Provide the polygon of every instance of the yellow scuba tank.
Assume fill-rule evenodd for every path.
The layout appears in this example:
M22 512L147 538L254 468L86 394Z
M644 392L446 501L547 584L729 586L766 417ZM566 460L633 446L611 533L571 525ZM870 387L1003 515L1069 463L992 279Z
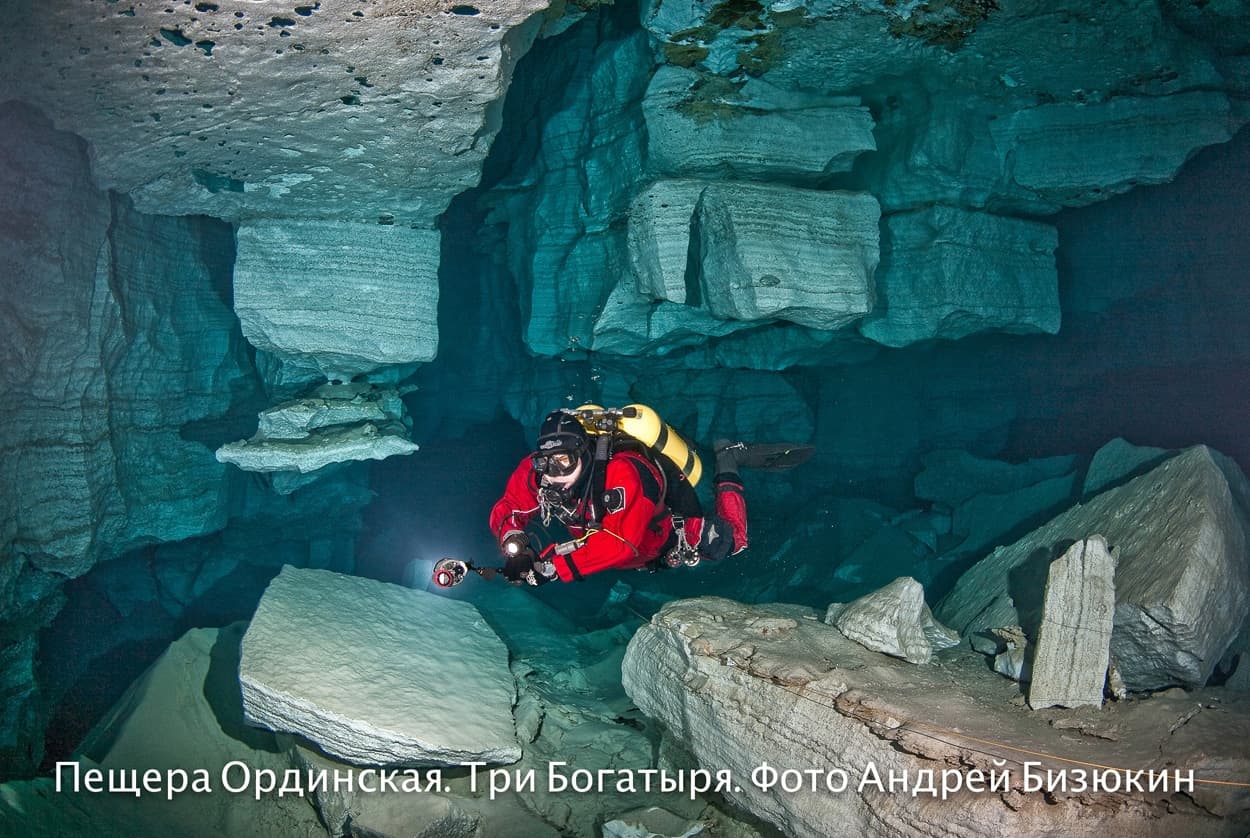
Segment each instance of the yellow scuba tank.
M574 412L590 434L595 435L618 430L650 447L670 461L683 473L691 486L697 485L702 475L702 463L697 453L673 428L663 421L653 409L641 404L628 405L624 408L606 409L600 406L587 404L577 408Z

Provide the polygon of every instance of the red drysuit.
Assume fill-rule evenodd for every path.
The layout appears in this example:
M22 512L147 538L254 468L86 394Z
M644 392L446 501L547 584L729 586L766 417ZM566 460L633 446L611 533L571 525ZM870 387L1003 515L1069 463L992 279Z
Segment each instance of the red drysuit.
M553 562L560 580L567 582L601 570L641 568L659 557L672 531L672 519L662 501L663 483L659 470L642 455L629 451L615 453L607 462L604 485L605 513L598 529L589 532L576 522L584 522L584 502L578 506L574 521L563 521L575 539L586 538L575 550L564 556L555 555L549 548L543 556ZM540 515L537 478L528 455L518 465L509 479L502 498L492 507L489 526L498 541L511 530L523 530L530 521Z

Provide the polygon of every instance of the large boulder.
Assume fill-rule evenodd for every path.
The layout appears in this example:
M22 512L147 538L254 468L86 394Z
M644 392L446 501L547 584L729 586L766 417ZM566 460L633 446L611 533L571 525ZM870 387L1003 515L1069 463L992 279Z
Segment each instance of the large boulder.
M885 303L859 325L862 335L893 348L936 338L956 340L979 332L996 330L1017 333L1056 333L1060 323L1058 279L1054 256L1059 237L1055 228L1047 224L940 205L910 212L889 214L885 218L886 235L881 268L876 279Z
M1151 772L1192 767L1199 778L1238 779L1250 768L1242 742L1250 728L1250 701L1222 702L1220 712L1193 712L1203 696L1178 695L1106 707L1102 721L1119 732L1112 738L1078 737L1072 730L1090 726L1083 717L1062 711L1030 713L1017 706L1018 688L987 669L979 655L966 647L945 652L942 667L919 667L862 648L804 610L789 606L747 606L717 597L670 602L634 635L621 667L625 689L643 711L660 722L702 769L731 773L726 797L789 836L943 836L1083 833L1111 836L1231 835L1250 825L1250 806L1236 789L1197 784L1191 797L1158 790L1127 793L1056 788L1047 793L1024 789L1020 760L1041 761L1040 773L1095 763ZM996 790L967 788L972 769L1005 772L1008 783ZM939 794L909 793L921 779L929 771ZM825 778L838 787L838 771L846 772L847 787L839 792L825 788ZM907 778L906 790L890 783L889 777ZM944 777L957 791L940 794ZM766 764L778 773L768 785Z
M433 230L411 229L405 226L306 220L256 220L240 225L237 235L237 256L234 268L234 307L246 336L257 348L279 357L301 359L319 368L325 376L346 380L384 365L430 361L438 347L437 313L440 234Z
M251 723L275 730L300 734L339 759L361 764L456 765L465 761L514 762L520 757L511 711L515 690L505 647L471 604L380 582L319 570L299 570L287 565L266 590L243 642L239 673L246 717Z
M0 786L0 834L36 838L72 835L121 836L139 834L213 838L224 835L287 835L305 838L325 834L313 809L298 795L231 793L223 786L223 770L230 762L242 763L257 778L263 770L281 778L290 765L273 734L244 725L236 675L240 642L246 625L239 623L219 629L193 629L173 643L124 693L75 751L73 767L61 769L62 783L54 794L54 780L46 778ZM146 777L149 771L166 781L156 793L100 794L73 782L91 768L121 777ZM183 772L184 790L177 793L173 772ZM232 768L230 782L244 782L244 771Z
M1250 570L1247 563L1246 479L1232 462L1204 446L1195 446L1174 456L1142 476L1073 507L1012 544L998 548L968 571L936 609L938 618L962 633L1020 624L1032 637L1039 623L1044 580L1051 561L1074 542L1101 533L1119 557L1115 576L1116 606L1111 651L1128 688L1145 691L1174 684L1203 685L1250 610Z
M741 320L781 319L818 329L832 329L855 321L871 310L876 297L872 280L879 258L879 205L870 194L800 189L790 187L725 181L710 184L701 194L691 235L698 247L703 288L709 310L718 317Z

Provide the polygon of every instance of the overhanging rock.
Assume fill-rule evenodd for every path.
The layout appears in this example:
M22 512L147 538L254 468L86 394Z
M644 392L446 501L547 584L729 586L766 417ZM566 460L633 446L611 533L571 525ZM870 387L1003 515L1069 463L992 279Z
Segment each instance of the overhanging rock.
M251 438L222 445L215 454L218 461L235 465L244 471L269 472L283 476L272 484L280 494L287 494L308 481L299 477L335 463L410 454L419 449L408 437L410 422L399 393L392 389L380 389L364 383L324 384L307 397L278 405L260 412L257 433Z
M1056 228L1043 223L938 205L917 211L891 214L884 218L890 244L877 279L885 298L882 314L874 313L861 324L860 331L871 340L895 347L934 338L957 339L983 331L999 330L1014 333L1056 333L1061 322L1055 254L1058 237Z
M871 113L855 98L825 99L782 91L756 79L740 89L726 80L663 64L652 78L642 105L647 127L649 169L657 174L758 179L780 177L790 181L817 181L834 172L849 171L859 153L876 150Z
M306 737L330 754L350 762L372 765L450 765L476 760L509 764L520 758L511 711L515 690L505 647L471 604L358 577L288 566L271 582L243 639L239 673L246 719L253 724Z
M871 310L875 299L872 277L879 261L879 205L872 195L737 182L711 183L700 196L691 237L697 242L704 291L709 309L718 317L742 320L781 319L818 329L833 329L855 321Z
M234 272L234 306L245 336L256 348L280 357L300 359L320 369L325 376L345 380L383 366L432 360L437 351L438 268L440 255L440 233L391 225L299 220L259 220L240 225L237 235L237 256Z
M670 602L634 635L621 667L625 689L641 710L662 723L703 769L733 774L726 797L791 836L950 836L1026 834L1095 834L1110 837L1239 834L1250 820L1244 796L1227 787L1196 785L1191 797L1169 792L1024 791L1020 754L994 744L1054 755L1033 771L1074 770L1072 759L1154 772L1182 765L1200 777L1240 779L1250 767L1241 739L1250 731L1250 701L1226 703L1218 713L1194 713L1195 696L1157 697L1105 707L1102 720L1119 729L1118 740L1073 737L1083 722L1062 710L1033 713L1013 704L1019 688L988 670L979 655L966 647L943 652L943 667L920 667L866 650L794 606L746 606L716 597ZM1007 783L996 790L968 788L971 771L1003 773ZM762 766L790 772L784 789L777 776L764 788ZM921 772L929 772L938 792L920 792ZM843 792L831 792L824 784L841 785L839 770L847 774ZM907 777L908 787L900 791L888 778ZM961 787L942 796L942 778Z
M1108 194L1124 193L1136 185L1167 182L1200 147L1227 142L1245 120L1235 113L1228 97L1221 92L1196 91L1165 96L1119 96L1100 103L1053 103L1025 109L992 122L990 129L998 149L1010 149L1008 169L1012 179L1019 185L1066 206L1081 206Z
M1149 690L1174 684L1203 685L1250 610L1250 570L1247 566L1246 513L1241 504L1247 495L1245 476L1227 459L1203 445L1184 450L1136 479L1074 506L1015 543L997 549L962 576L953 591L935 609L939 619L962 633L1020 624L1032 638L1039 623L1043 588L1049 563L1072 542L1100 533L1119 558L1115 578L1116 606L1111 651L1126 685L1132 690Z
M505 0L489 4L436 5L412 0L366 0L351 4L219 2L165 4L66 2L36 4L5 16L9 46L0 57L0 100L24 98L91 143L94 179L103 188L129 194L143 212L176 215L206 214L233 221L261 217L393 219L397 226L430 226L455 195L475 184L501 121L499 112L515 66L544 23L546 0Z

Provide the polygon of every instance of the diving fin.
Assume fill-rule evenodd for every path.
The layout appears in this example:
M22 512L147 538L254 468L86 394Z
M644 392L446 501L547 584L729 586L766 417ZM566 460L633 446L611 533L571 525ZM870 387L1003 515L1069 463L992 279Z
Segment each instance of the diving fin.
M783 443L746 443L738 442L717 446L718 463L725 455L730 456L737 467L774 472L784 471L795 467L809 460L815 452L815 446Z

